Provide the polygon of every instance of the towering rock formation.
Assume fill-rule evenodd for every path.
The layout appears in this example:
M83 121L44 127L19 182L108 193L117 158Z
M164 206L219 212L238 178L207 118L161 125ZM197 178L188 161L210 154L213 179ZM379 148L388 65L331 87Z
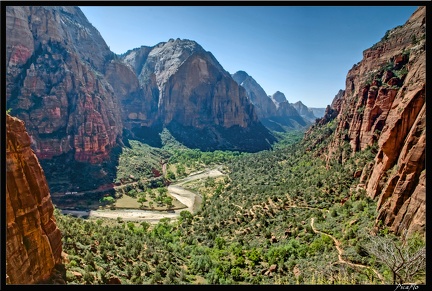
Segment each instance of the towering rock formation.
M232 75L233 79L240 85L245 88L249 98L256 108L257 114L260 119L264 119L276 115L276 107L272 100L269 98L263 88L250 76L246 72L242 71L238 71Z
M103 76L106 66L115 56L109 49L97 30L89 23L78 7L34 6L6 6L6 59L7 63L6 86L7 107L12 109L12 113L24 121L31 138L32 146L39 159L48 159L65 153L73 153L75 160L84 162L97 163L107 159L110 149L117 144L117 139L122 135L122 123L117 99L114 94L112 87Z
M119 97L115 94L122 89L112 86L118 84L130 69L116 58L115 54L111 52L99 33L89 22L78 7L68 6L64 7L52 6L6 6L6 107L13 110L10 113L24 121L31 140L31 146L44 168L52 192L64 192L79 187L83 190L96 187L114 179L112 168L115 168L115 160L112 156L112 149L120 144L123 130ZM111 84L105 75L110 76L116 74L119 82ZM128 88L133 87L133 79Z
M89 22L78 7L36 6L6 6L6 107L12 109L11 113L24 121L31 140L31 146L44 168L51 188L55 192L90 189L113 180L116 160L114 148L122 145L122 138L128 137L159 141L154 144L161 146L160 134L163 128L169 128L174 138L190 147L208 150L221 149L256 151L270 148L275 139L269 131L260 123L244 89L239 87L213 56L193 41L183 40L171 40L153 47L142 47L130 51L121 57L111 52L99 33Z
M269 96L269 97L276 106L278 109L282 103L287 102L286 96L281 92L280 91L276 91L273 95Z
M258 117L263 124L271 130L284 131L287 129L298 129L311 124L301 117L297 111L286 99L285 95L279 91L270 96L267 95L264 90L253 78L243 71L239 71L232 75L233 79L240 85L245 88L249 98L256 108Z
M45 176L36 156L30 146L31 140L24 127L24 122L16 118L6 115L6 198L5 202L6 216L6 236L6 284L30 284L43 282L50 277L56 264L61 264L62 243L60 230L56 227L56 221L53 215L53 205Z
M279 120L285 120L288 124L292 124L294 128L299 128L309 126L310 122L302 117L296 109L291 105L282 92L278 91L273 94L273 95L269 96L270 98L276 106L277 112L277 116Z
M170 39L151 48L143 47L128 52L121 58L137 74L140 85L150 98L141 106L136 106L128 115L128 121L134 134L139 136L141 131L148 132L153 128L167 128L176 139L188 146L206 150L223 149L255 151L268 149L275 140L266 128L259 122L253 105L248 99L245 90L236 83L217 61L211 53L206 51L194 41L177 39Z
M412 231L425 231L425 179L426 175L425 164L426 113L425 92L426 74L425 26L426 8L420 6L405 24L388 31L381 41L363 52L363 60L354 66L347 75L346 88L342 96L336 96L331 108L333 112L338 112L337 120L338 124L334 138L329 147L328 159L341 158L337 149L347 141L352 152L360 151L377 144L378 152L374 161L363 170L361 180L365 182L365 188L369 196L378 198L378 219L398 234L408 234Z

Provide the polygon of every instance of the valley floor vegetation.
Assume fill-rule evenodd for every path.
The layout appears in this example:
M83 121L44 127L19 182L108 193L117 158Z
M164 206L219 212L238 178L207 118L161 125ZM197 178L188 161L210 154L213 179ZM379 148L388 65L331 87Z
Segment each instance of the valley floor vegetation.
M216 164L223 165L226 176L218 179L208 178L203 184L190 186L202 196L202 205L196 213L183 210L177 220L162 219L156 224L121 220L84 219L62 214L56 209L57 225L62 232L63 250L67 255L65 263L67 284L110 284L114 282L124 284L239 284L244 285L271 284L380 284L425 283L425 237L416 233L402 241L384 227L375 225L377 202L368 197L354 174L374 158L377 148L371 147L348 157L342 162L335 158L329 165L316 153L324 151L336 125L331 122L314 131L309 137L302 139L303 132L292 133L272 150L246 154L226 151L204 152L188 149L157 149L133 141L130 148L120 159L117 182L132 183L121 195L129 195L144 205L151 207L145 199L150 197L155 204L170 206L166 194L166 180L174 181L190 173ZM158 163L162 157L166 165L165 174ZM154 170L161 171L161 179L154 179ZM136 179L147 175L147 180Z

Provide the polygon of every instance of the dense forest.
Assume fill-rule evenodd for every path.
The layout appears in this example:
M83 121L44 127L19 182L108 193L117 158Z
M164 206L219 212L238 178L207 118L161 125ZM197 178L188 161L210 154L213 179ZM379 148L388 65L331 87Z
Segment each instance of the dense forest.
M377 201L368 197L363 189L357 187L359 180L357 172L376 155L377 148L373 146L356 153L349 153L349 144L339 147L343 159L326 162L322 154L336 127L335 120L318 127L306 136L301 132L288 132L273 149L255 153L245 153L225 151L203 152L198 150L168 146L162 149L152 148L137 141L131 141L129 150L124 150L120 157L116 182L127 182L128 177L151 177L159 159L166 159L168 170L160 183L135 183L124 193L137 199L152 189L166 188L164 181L172 182L194 171L214 166L222 166L226 175L222 178L207 178L200 187L191 185L190 189L202 196L202 205L196 213L183 210L177 220L165 218L156 223L127 221L122 219L79 218L63 214L56 208L57 223L62 232L63 249L67 256L65 268L67 284L333 284L370 284L425 283L425 238L417 234L401 239L376 222ZM167 191L159 191L160 196Z

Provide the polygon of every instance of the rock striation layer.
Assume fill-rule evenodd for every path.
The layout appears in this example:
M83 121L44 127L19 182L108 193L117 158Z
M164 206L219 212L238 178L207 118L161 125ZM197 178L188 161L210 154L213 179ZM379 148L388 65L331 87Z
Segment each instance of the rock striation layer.
M111 52L99 33L87 20L79 8L71 6L62 7L50 6L6 6L6 62L7 67L6 82L6 94L7 106L12 109L12 114L24 120L31 139L32 147L39 159L48 159L66 153L73 153L76 161L98 163L107 159L110 150L117 142L122 133L122 124L118 102L112 87L103 76L107 66L116 56Z
M332 113L337 112L337 129L329 147L328 159L342 159L346 152L337 151L348 141L349 151L354 152L376 146L378 152L373 162L364 169L361 179L365 181L365 188L369 196L378 198L378 220L391 228L395 233L404 235L417 231L425 231L425 201L426 197L425 186L425 164L426 110L425 95L426 69L425 28L426 7L419 7L406 23L388 31L381 41L363 52L363 60L355 65L348 73L346 81L346 88L342 96L338 95L331 107Z
M5 195L6 225L6 284L30 284L39 283L49 279L56 264L61 264L62 243L60 231L57 227L55 218L53 214L54 209L45 176L36 156L30 146L31 141L24 126L24 122L16 118L6 115L6 191Z

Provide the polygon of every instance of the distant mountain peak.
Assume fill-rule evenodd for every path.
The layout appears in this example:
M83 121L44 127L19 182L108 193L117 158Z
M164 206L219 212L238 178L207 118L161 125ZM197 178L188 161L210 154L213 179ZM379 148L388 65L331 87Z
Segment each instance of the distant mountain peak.
M281 91L277 91L271 96L270 97L277 106L279 103L286 102L288 101L285 96L284 93L280 92Z
M238 71L232 75L233 79L242 87L246 89L249 98L255 107L259 119L265 126L272 130L279 131L283 131L288 128L300 128L307 125L307 123L287 101L284 94L278 91L272 96L268 95L260 85L249 75L244 71ZM276 100L272 97L275 96Z
M175 39L171 38L166 42L161 42L154 46L153 49L153 53L157 53L159 52L158 48L165 50L165 51L170 49L175 50L181 50L189 52L191 54L198 52L205 51L202 46L195 41L187 39L181 39L179 38Z
M250 77L245 71L239 70L241 71L238 71L231 76L236 80L236 82L239 84L243 83L248 77Z
M314 122L316 118L316 117L313 112L313 110L309 108L300 101L294 102L296 103L291 104L298 112L303 118L312 122Z

